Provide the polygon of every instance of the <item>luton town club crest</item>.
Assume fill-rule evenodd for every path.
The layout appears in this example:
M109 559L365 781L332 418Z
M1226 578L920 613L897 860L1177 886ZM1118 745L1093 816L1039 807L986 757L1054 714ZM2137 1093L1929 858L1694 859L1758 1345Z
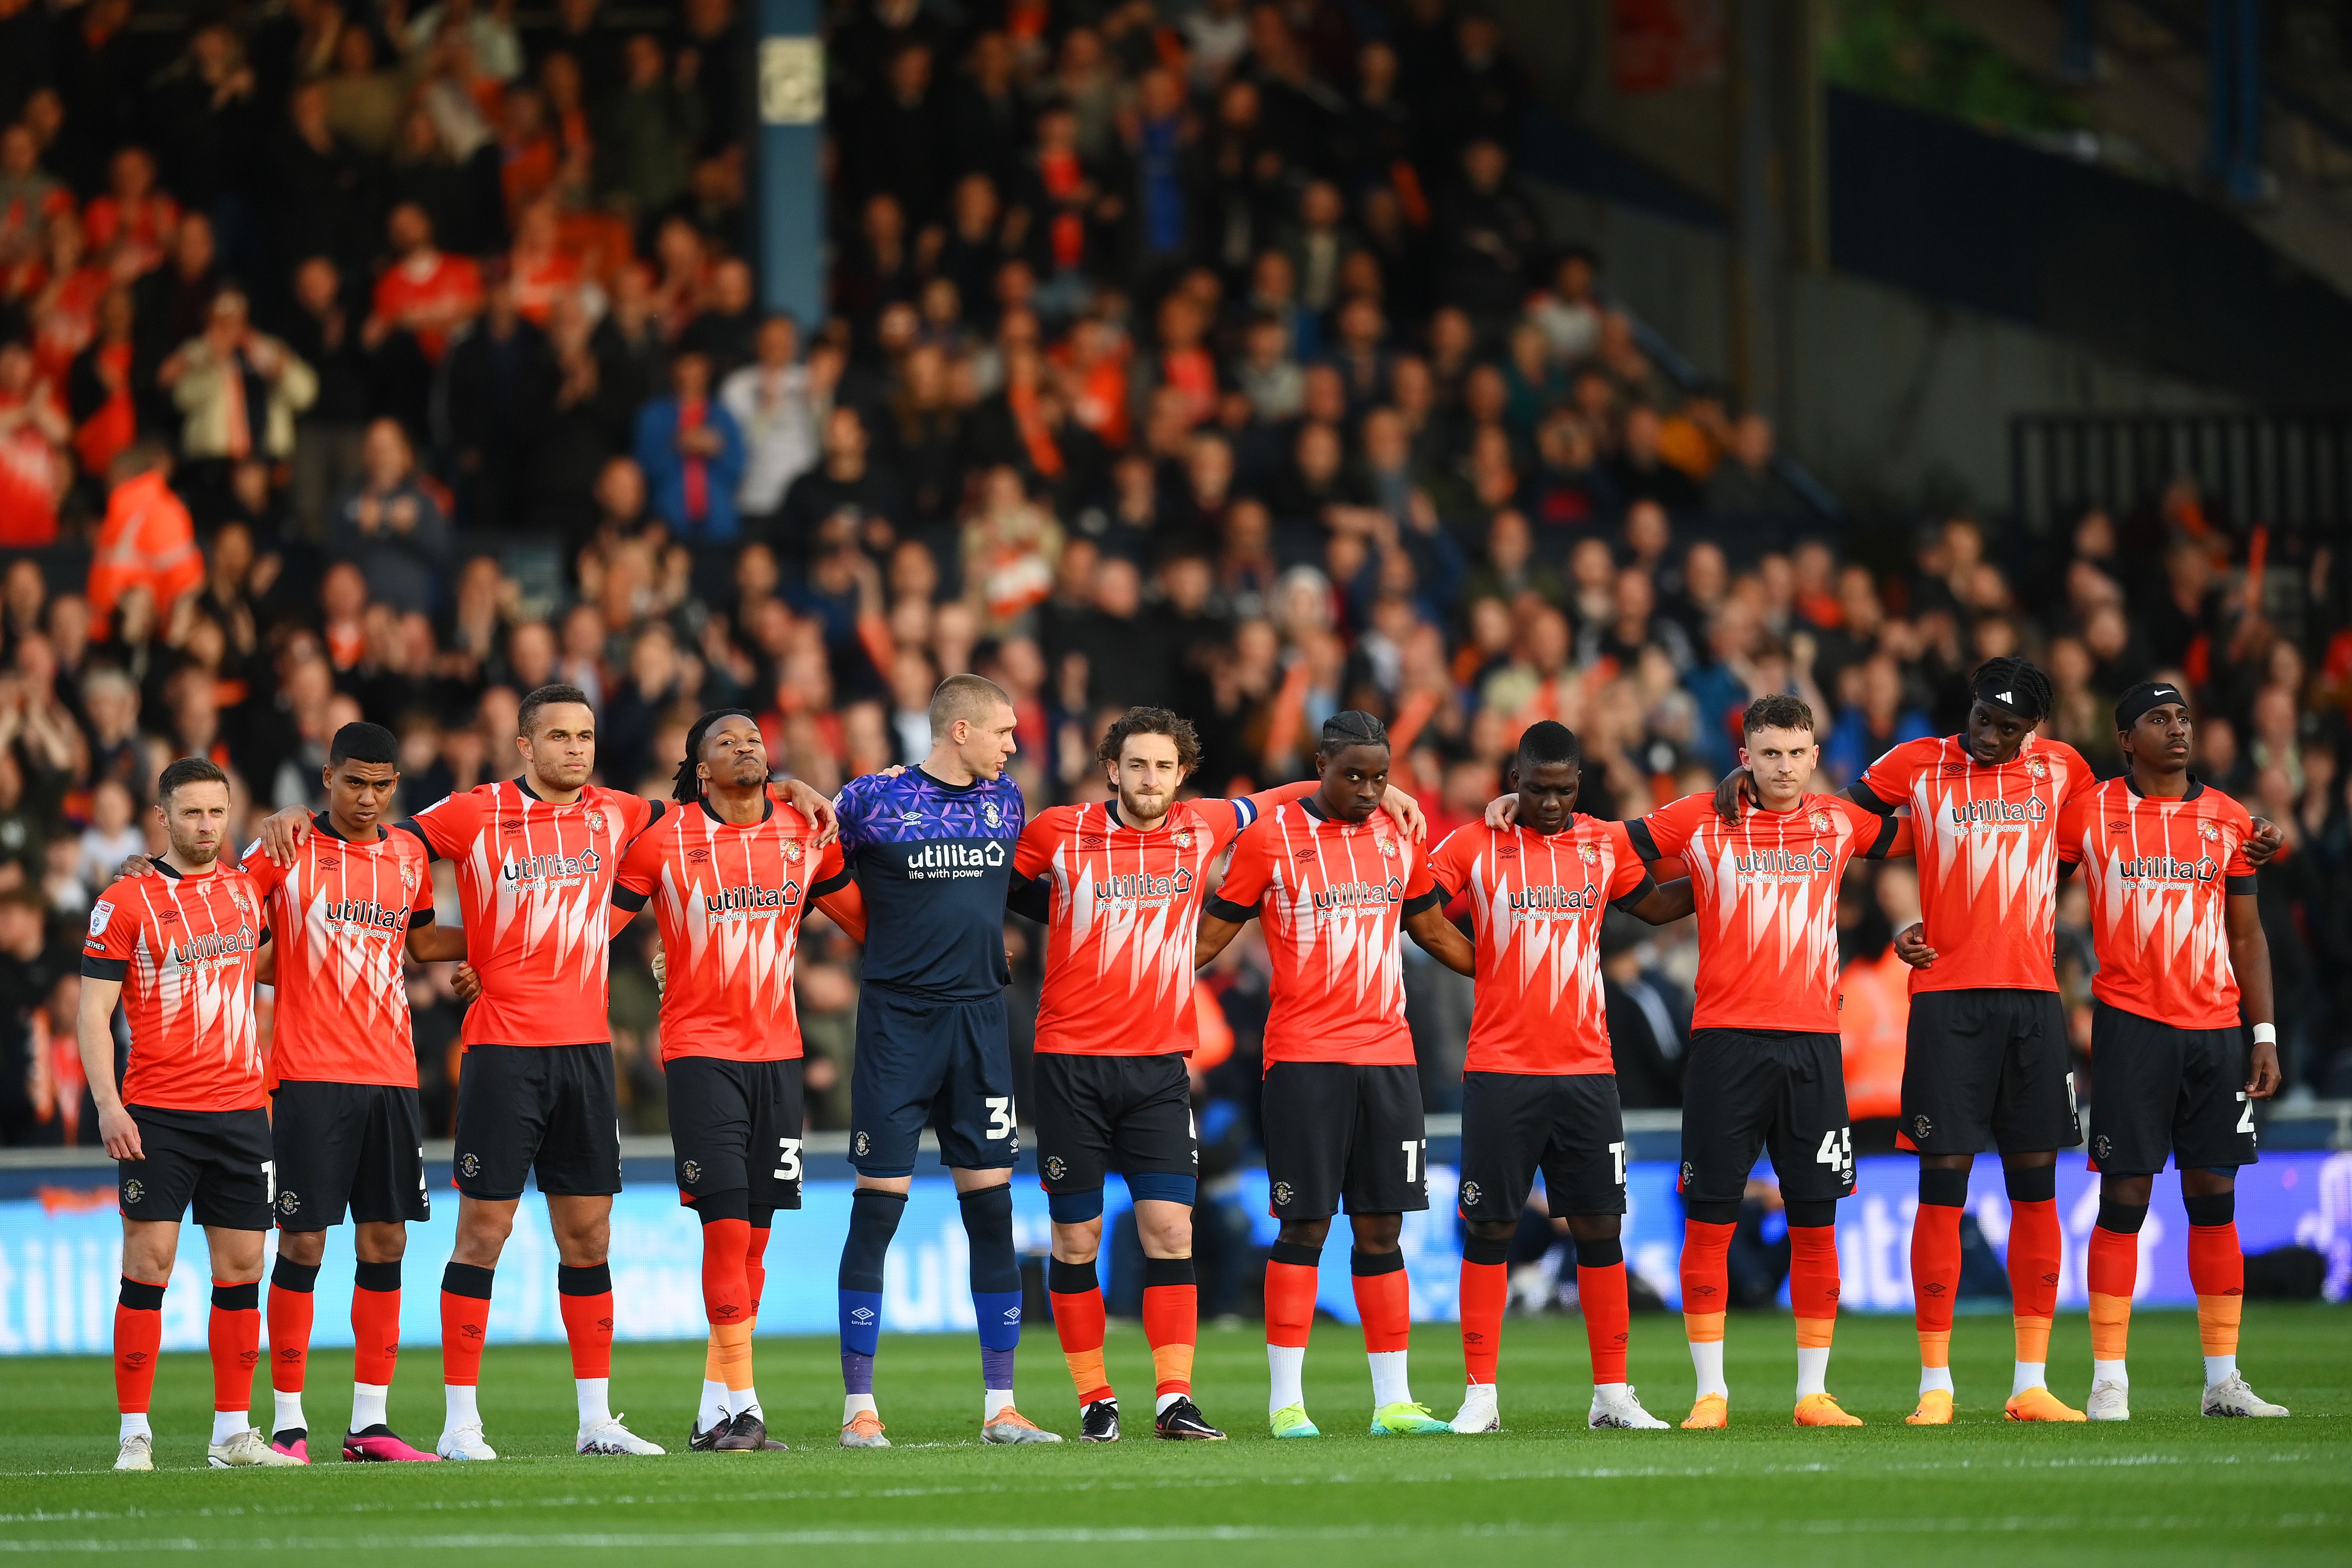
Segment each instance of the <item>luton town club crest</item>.
M1589 843L1580 846L1580 857L1587 865L1597 865L1601 854L1597 846Z
M989 826L992 828L1002 826L1002 814L996 804L992 801L983 804L983 816Z
M2037 781L2046 780L2049 775L2049 767L2045 760L2038 757L2028 760L2028 773Z
M1827 833L1831 826L1831 818L1826 811L1815 810L1809 815L1808 822L1811 829L1818 833Z
M1190 829L1178 829L1172 836L1172 841L1180 849L1189 849L1193 845L1193 836Z

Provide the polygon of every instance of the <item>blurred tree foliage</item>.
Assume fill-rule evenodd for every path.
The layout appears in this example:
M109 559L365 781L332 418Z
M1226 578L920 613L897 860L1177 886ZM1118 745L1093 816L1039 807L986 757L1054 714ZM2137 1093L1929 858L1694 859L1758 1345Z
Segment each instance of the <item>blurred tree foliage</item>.
M2075 131L2088 122L2080 106L2063 91L2033 77L1932 0L1832 0L1822 64L1828 80L1921 110L1947 114L1993 130L2031 135Z

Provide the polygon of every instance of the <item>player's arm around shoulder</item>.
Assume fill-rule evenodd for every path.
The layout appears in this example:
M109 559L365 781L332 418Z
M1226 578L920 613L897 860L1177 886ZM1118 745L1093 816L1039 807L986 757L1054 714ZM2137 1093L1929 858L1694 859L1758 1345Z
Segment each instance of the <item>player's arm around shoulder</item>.
M1260 818L1237 836L1232 847L1230 863L1215 892L1205 902L1196 942L1195 965L1202 968L1213 962L1258 912L1258 904L1268 886L1273 858L1281 846L1276 811Z

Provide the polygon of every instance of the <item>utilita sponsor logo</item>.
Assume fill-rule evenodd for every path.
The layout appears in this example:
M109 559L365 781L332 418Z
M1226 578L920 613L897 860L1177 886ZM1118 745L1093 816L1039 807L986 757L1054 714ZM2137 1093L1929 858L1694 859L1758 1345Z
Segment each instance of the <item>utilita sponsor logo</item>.
M707 913L716 915L738 911L797 908L801 900L801 891L796 883L789 882L783 888L772 889L757 885L724 888L715 894L706 894L703 900Z
M373 901L342 900L328 902L324 908L324 917L329 923L356 925L392 931L405 929L408 912L405 909L385 907Z
M592 849L578 856L540 855L509 858L501 869L506 881L515 884L593 875L601 865L601 858Z
M1188 892L1194 882L1190 868L1181 868L1171 877L1160 877L1141 873L1109 877L1095 884L1095 896L1097 900L1163 898Z
M1786 875L1803 876L1825 872L1832 868L1834 858L1827 847L1817 847L1810 851L1793 851L1776 847L1733 858L1736 869L1740 873L1751 875Z
M2124 881L2188 881L2210 882L2220 876L2220 867L2210 856L2192 862L2162 856L2117 858L2115 863L2116 873Z
M2042 822L2050 810L2045 802L2037 796L2021 803L1994 799L1974 799L1949 806L1949 812L1953 826L1962 827L1977 825L2008 825Z
M1314 892L1313 904L1318 910L1328 911L1358 908L1384 906L1396 900L1399 890L1395 883L1380 884L1356 881L1338 884Z
M909 856L907 864L909 870L950 869L1001 866L1005 858L1002 842L992 841L980 847L956 843L928 843L920 851Z
M217 961L254 951L257 945L256 934L248 926L240 925L235 932L221 931L192 936L168 945L166 955L170 962L183 966Z
M1509 909L1515 913L1558 911L1584 911L1598 907L1598 890L1593 885L1588 884L1580 889L1570 889L1558 886L1532 886L1509 895Z

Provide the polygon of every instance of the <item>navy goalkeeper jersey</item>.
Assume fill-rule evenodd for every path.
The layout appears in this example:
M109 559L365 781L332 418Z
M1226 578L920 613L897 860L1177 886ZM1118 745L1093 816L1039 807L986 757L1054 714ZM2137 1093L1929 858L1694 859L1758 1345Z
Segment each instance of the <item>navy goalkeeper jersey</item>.
M1023 797L1009 773L961 787L944 784L917 766L897 776L866 775L846 784L835 801L845 870L834 885L854 875L866 908L867 930L863 973L864 983L911 996L938 1001L977 1001L996 997L1010 979L1002 934L1015 846L1024 824Z

